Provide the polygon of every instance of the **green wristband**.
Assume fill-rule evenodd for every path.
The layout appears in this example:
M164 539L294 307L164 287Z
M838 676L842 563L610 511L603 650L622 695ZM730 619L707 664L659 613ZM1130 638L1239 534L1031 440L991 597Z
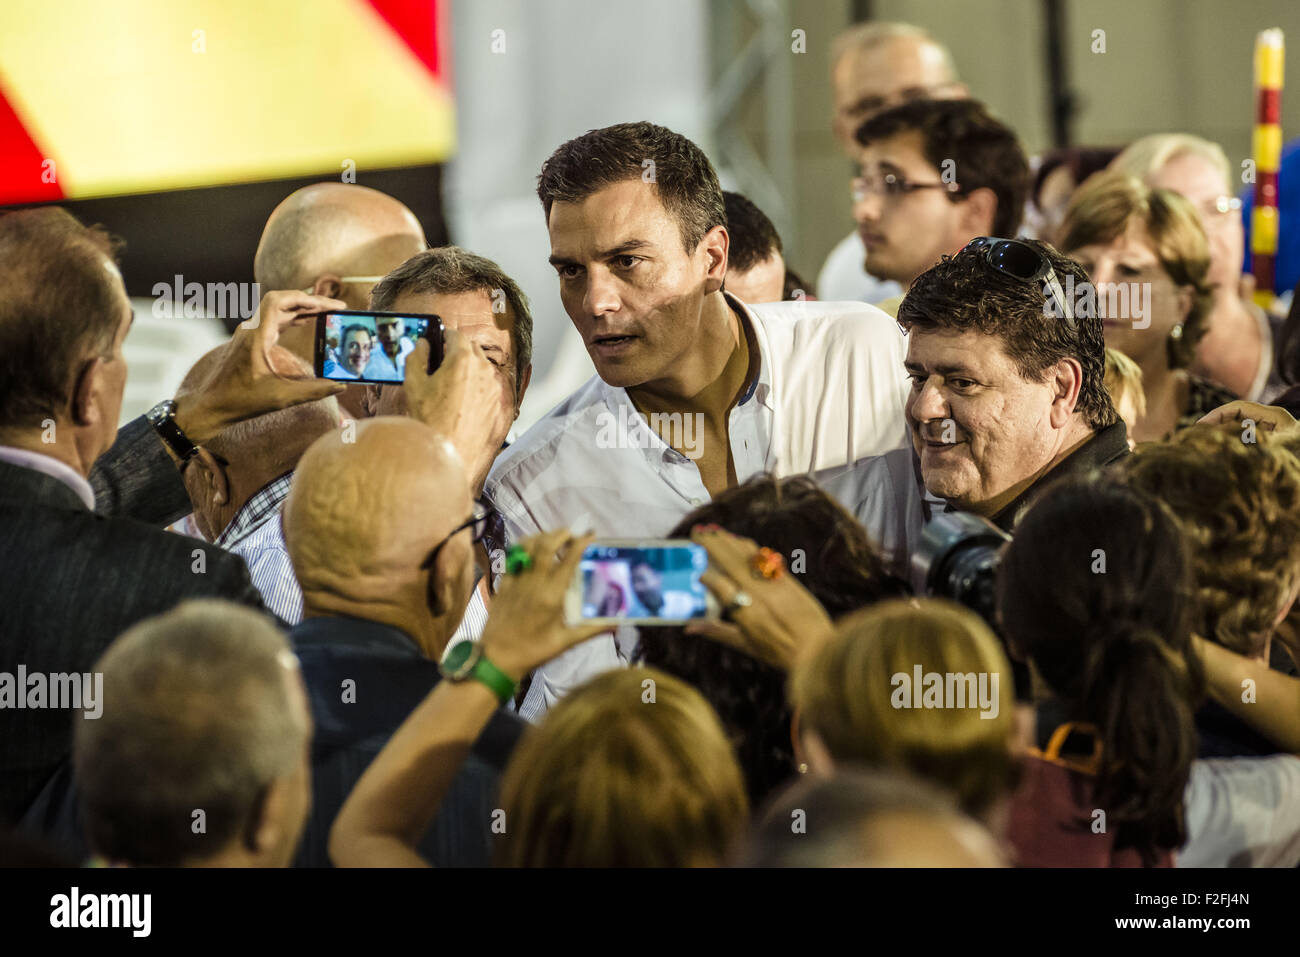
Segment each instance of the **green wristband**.
M497 695L503 705L509 702L515 695L517 683L498 668L480 652L478 659L473 668L472 677L484 684Z

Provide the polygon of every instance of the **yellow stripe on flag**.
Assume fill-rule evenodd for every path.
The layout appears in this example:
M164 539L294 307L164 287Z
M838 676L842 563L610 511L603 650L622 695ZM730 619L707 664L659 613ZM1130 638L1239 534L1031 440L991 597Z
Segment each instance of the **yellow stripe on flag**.
M351 160L362 178L367 169L436 162L448 158L454 147L454 112L450 94L364 0L321 0L300 4L263 0L126 0L108 5L94 0L5 0L0 6L0 64L8 95L27 128L59 157L59 179L69 196L106 195L318 174L339 175Z

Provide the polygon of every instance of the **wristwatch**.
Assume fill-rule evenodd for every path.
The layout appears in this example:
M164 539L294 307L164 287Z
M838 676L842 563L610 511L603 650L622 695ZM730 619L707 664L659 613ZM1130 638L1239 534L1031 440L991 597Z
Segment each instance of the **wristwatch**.
M157 404L144 415L154 428L164 443L176 454L183 464L198 454L199 449L185 434L175 422L176 404L174 400L168 399Z
M479 643L466 640L453 646L439 665L440 675L453 682L462 682L471 678L480 681L496 694L503 705L513 697L516 689L516 683L486 658Z

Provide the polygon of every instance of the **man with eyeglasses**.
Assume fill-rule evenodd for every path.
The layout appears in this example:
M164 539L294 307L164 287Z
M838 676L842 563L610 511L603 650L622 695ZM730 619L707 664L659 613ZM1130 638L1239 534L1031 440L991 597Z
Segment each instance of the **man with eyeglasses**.
M923 29L909 24L872 21L854 25L833 39L831 54L831 82L833 101L832 129L842 150L857 166L861 149L853 135L863 122L882 111L916 99L959 99L968 96L967 88L958 79L950 52ZM864 301L874 303L899 295L903 290L893 281L879 279L873 267L870 273L863 267L865 248L856 229L832 249L817 279L816 294L826 301Z
M1101 320L1091 312L1077 315L1064 290L1088 281L1081 266L1039 241L981 237L917 278L900 306L898 320L908 333L906 368L912 385L905 410L912 446L820 474L817 478L859 518L885 552L894 572L923 587L923 576L911 564L926 524L937 511L967 510L1010 532L1046 480L1108 466L1129 454L1126 431L1104 386L1104 345Z
M856 133L861 149L861 174L853 181L855 218L873 272L906 288L944 255L956 254L972 237L984 235L1014 236L1018 230L1029 185L1028 163L1014 133L974 100L924 100L902 104L871 117ZM896 314L899 298L879 304L887 313Z
M491 509L473 499L470 470L449 438L411 417L381 416L357 423L352 442L340 431L321 438L301 457L284 513L285 540L303 593L303 620L289 635L301 662L316 731L312 753L313 800L311 814L296 862L297 866L326 866L329 829L346 796L395 730L440 679L438 663L464 612L474 580L474 545L487 530ZM496 780L524 725L504 708L491 721L460 771L419 849L429 862L444 866L484 866L490 863ZM427 361L428 344L421 340L411 361ZM469 342L450 334L457 352ZM473 347L475 362L488 365L481 352Z

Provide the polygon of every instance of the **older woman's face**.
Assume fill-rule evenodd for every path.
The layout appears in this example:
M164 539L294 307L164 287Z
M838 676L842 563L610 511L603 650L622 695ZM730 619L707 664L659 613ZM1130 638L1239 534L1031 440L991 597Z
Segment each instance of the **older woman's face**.
M1239 281L1243 262L1244 236L1240 210L1220 210L1219 205L1230 207L1233 198L1220 170L1207 160L1194 154L1186 153L1174 157L1148 178L1149 185L1171 190L1180 194L1196 206L1208 238L1211 262L1208 280L1214 286L1235 290Z
M1105 344L1122 352L1140 364L1165 362L1168 339L1174 326L1185 320L1193 302L1190 292L1179 289L1165 270L1144 225L1134 218L1124 233L1108 244L1094 244L1067 251L1088 273L1096 289L1098 313L1103 317Z

